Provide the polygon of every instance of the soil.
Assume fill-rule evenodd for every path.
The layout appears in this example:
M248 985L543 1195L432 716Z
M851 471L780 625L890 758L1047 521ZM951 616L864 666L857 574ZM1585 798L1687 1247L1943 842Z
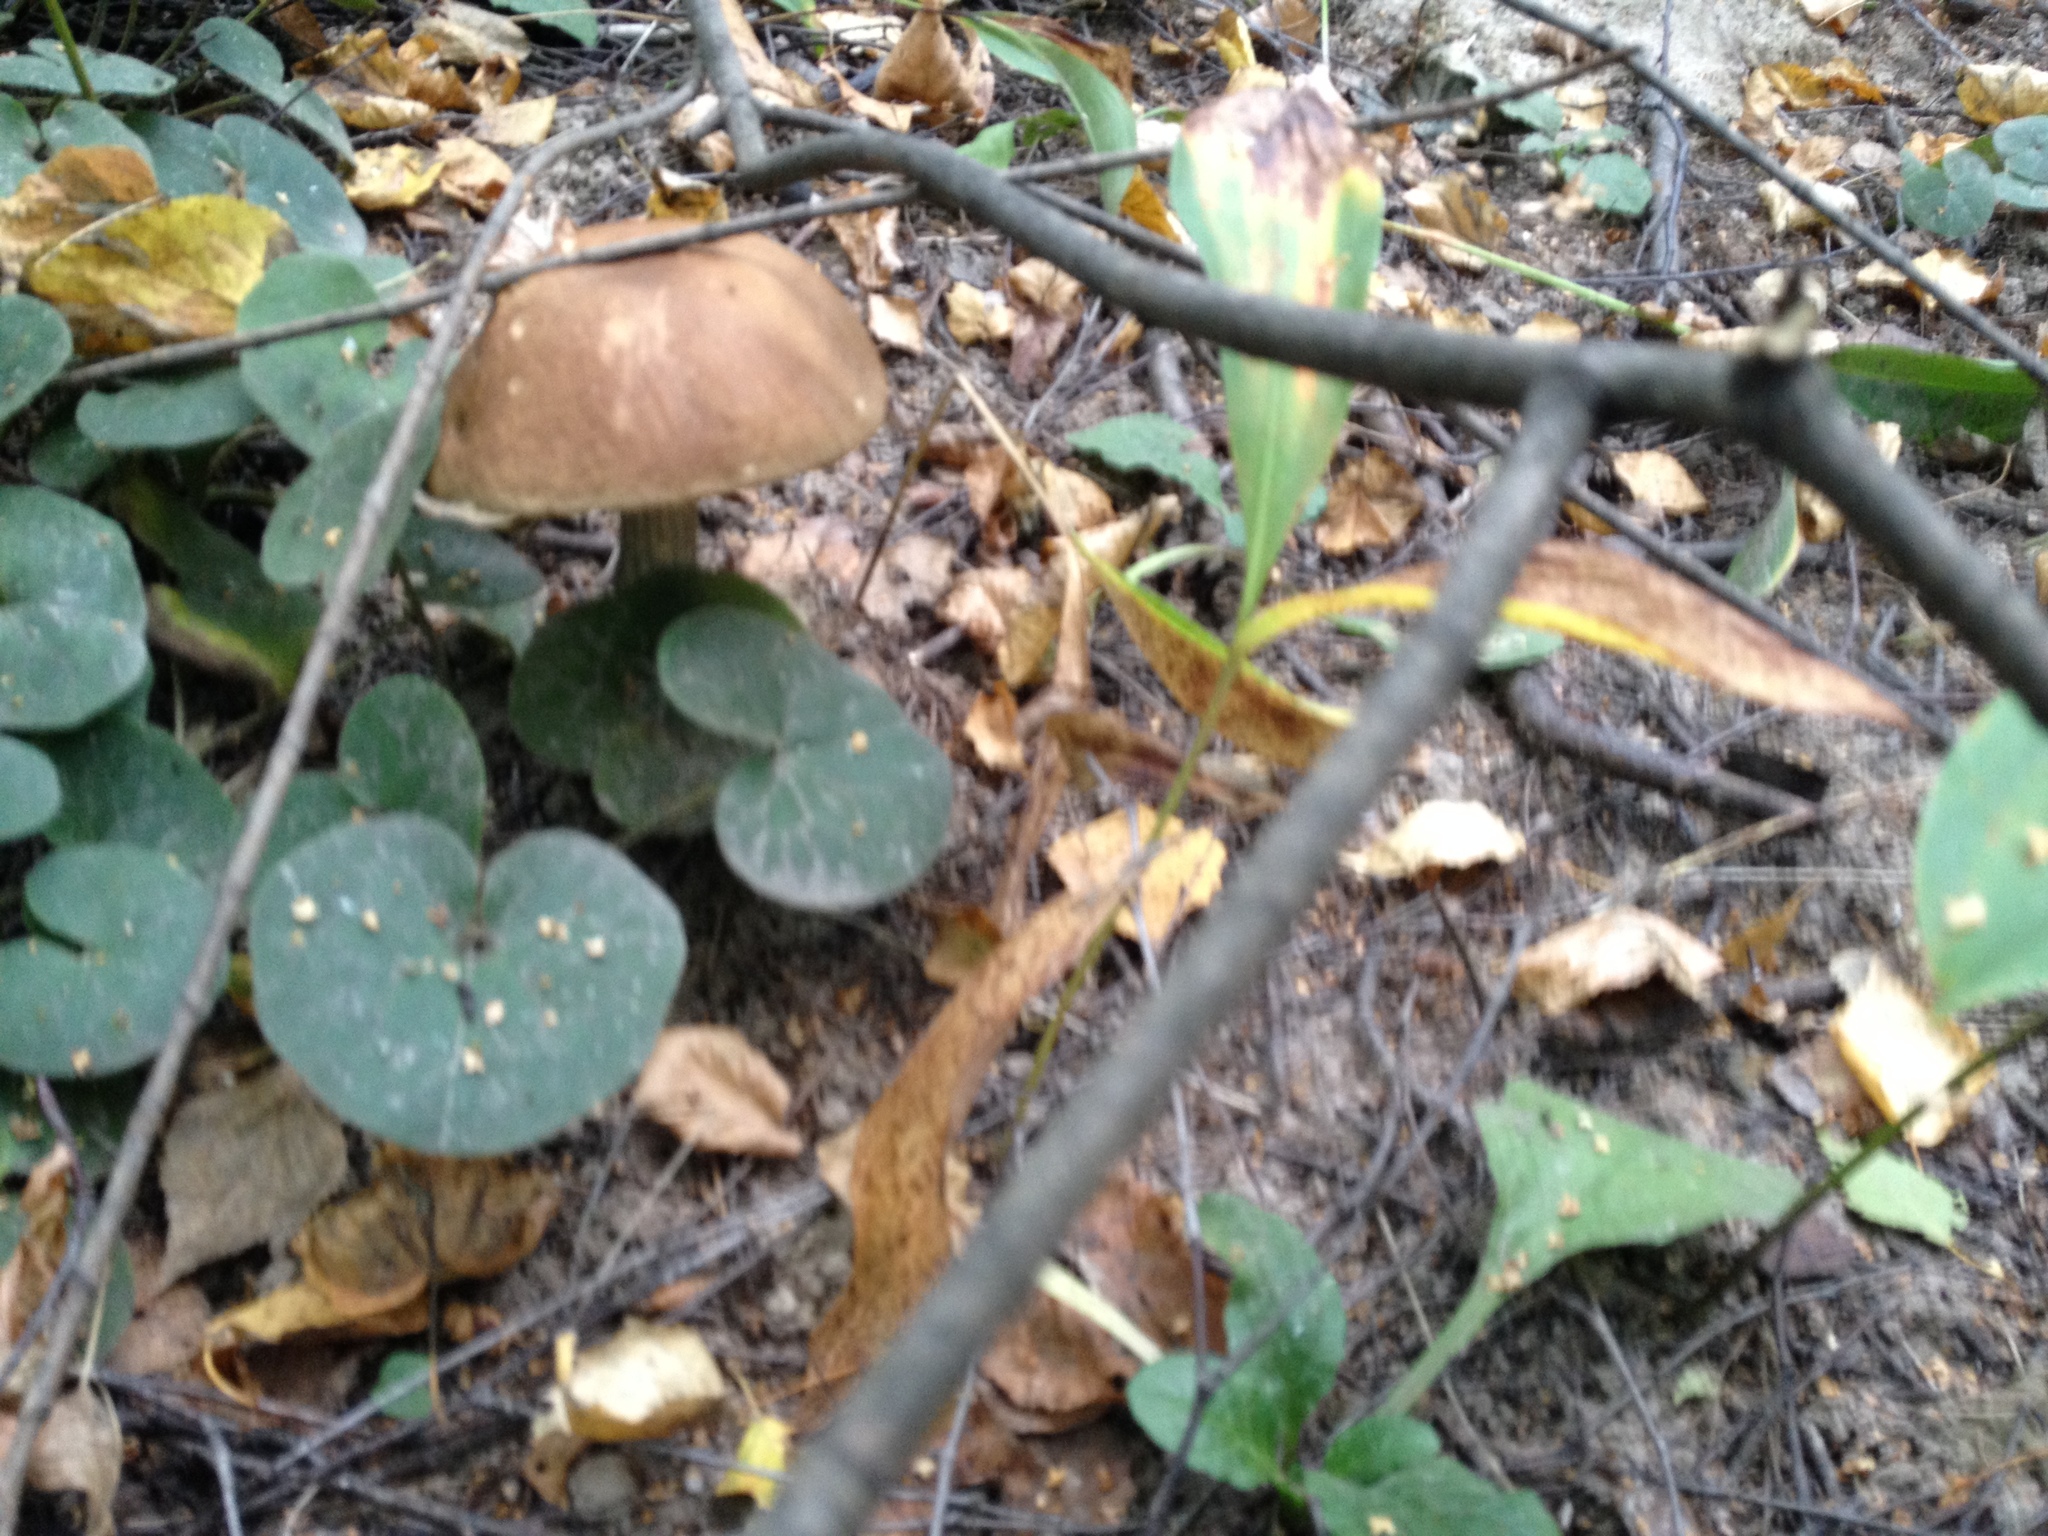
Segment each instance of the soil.
M1927 736L1761 709L1677 674L1572 647L1544 665L1565 706L1622 737L1682 751L1736 747L1823 782L1825 819L1674 876L1671 864L1745 825L1743 818L1598 773L1516 734L1496 686L1481 682L1431 731L1360 831L1361 839L1428 797L1482 800L1528 838L1524 861L1432 889L1341 876L1322 892L1244 1010L1184 1081L1193 1191L1233 1190L1316 1235L1350 1313L1350 1352L1309 1442L1374 1406L1470 1284L1493 1200L1470 1109L1523 1074L1654 1128L1819 1177L1825 1170L1807 1115L1826 1005L1765 1022L1652 997L1549 1023L1515 1006L1461 1084L1445 1096L1511 951L1619 899L1650 907L1715 946L1797 897L1778 979L1817 984L1844 950L1871 949L1918 977L1909 883L1915 815L1943 751ZM1567 1532L1742 1532L1877 1528L2013 1535L2048 1528L2048 1234L2039 1172L2048 1162L2041 1065L2021 1054L1923 1167L1968 1199L1972 1220L1951 1253L1823 1207L1770 1264L1735 1268L1755 1232L1738 1229L1582 1259L1505 1307L1421 1408L1469 1466L1537 1493ZM560 1528L519 1472L556 1328L601 1331L656 1284L696 1274L707 1286L680 1309L760 1407L802 1411L807 1335L847 1279L852 1223L802 1165L691 1155L617 1103L533 1155L559 1171L563 1212L529 1260L464 1294L509 1319L575 1294L610 1256L649 1261L632 1286L568 1308L455 1375L442 1419L356 1430L345 1479L321 1485L321 1463L266 1484L256 1470L369 1390L383 1348L282 1351L260 1365L274 1415L235 1415L229 1437L260 1495L249 1530ZM682 908L691 954L672 1018L737 1026L793 1085L792 1123L812 1145L858 1119L946 996L922 965L945 916L990 901L1025 793L1020 779L979 768L958 729L995 669L922 605L897 626L854 615L826 589L808 598L813 629L955 755L953 835L913 892L869 913L823 918L765 904L724 869L710 840L645 840L629 850ZM828 512L873 541L948 369L958 365L1033 446L1070 465L1066 433L1129 411L1171 409L1146 354L1105 355L1119 316L1091 310L1044 384L1013 384L999 351L955 345L935 318L922 357L891 353L892 419L833 469L702 507L706 561L735 563L757 539ZM1796 129L1881 142L1965 127L1952 92L1956 51L1980 60L2048 58L2048 12L1959 5L1926 25L1898 3L1874 6L1839 40L1783 0L1681 0L1669 10L1672 74L1732 118L1748 66L1849 55L1893 100L1796 115ZM1677 266L1700 273L1664 293L1730 325L1753 319L1755 269L1794 260L1822 263L1842 334L1982 352L1951 323L1850 281L1863 259L1833 241L1769 229L1751 166L1691 132ZM543 823L614 835L583 783L534 761L503 718L509 658L481 634L451 630L433 653L395 600L375 593L322 712L321 762L355 696L390 672L437 671L471 711L491 767L491 847ZM1873 658L1921 703L1958 722L1991 696L1995 680L1854 537L1812 549L1775 601L1839 655ZM1166 1462L1120 1411L1069 1434L1033 1438L954 1518L954 1528L1135 1529ZM1398 105L1443 43L1464 42L1490 74L1528 79L1554 68L1522 17L1477 0L1335 8L1334 77ZM747 1417L734 1410L686 1435L587 1454L567 1485L573 1518L602 1529L726 1529L745 1511L711 1495ZM1078 996L1041 1093L1013 1129L1016 1096L1048 1009L1031 1009L976 1101L965 1148L983 1201L1014 1129L1028 1137L1092 1067L1145 994L1144 955L1118 940ZM1449 132L1415 142L1434 172L1463 169L1489 187L1518 258L1587 282L1633 269L1638 225L1551 215L1556 175L1503 137ZM216 1530L222 1502L200 1420L222 1407L204 1384L115 1383L132 1449L118 1508L123 1531ZM1435 411L1361 392L1346 452L1395 435L1438 445L1429 509L1397 550L1330 558L1305 529L1284 555L1277 590L1329 587L1455 547L1486 452ZM2001 567L2023 580L2048 517L2045 456L1962 447L1945 462L1908 445L1903 460ZM1749 448L1645 425L1611 433L1603 449L1666 447L1693 473L1712 510L1665 527L1676 543L1740 539L1777 497L1777 471ZM1544 310L1626 335L1611 316L1497 269L1473 276L1394 236L1385 266L1432 301L1509 331ZM597 49L539 48L528 81L597 91L562 104L570 126L667 85L688 45L618 32ZM1212 12L1119 4L1067 12L1068 24L1133 48L1141 101L1191 106L1222 88L1213 54L1186 68L1146 50L1152 36L1192 46ZM931 309L954 280L988 288L1016 256L1005 240L911 203L896 290ZM539 197L579 222L639 211L653 167L680 164L675 146L648 132L553 172ZM1097 701L1178 745L1191 729L1106 606L1090 633ZM2001 213L1974 252L2006 275L1997 318L2029 339L2048 316L2048 233L2039 217ZM1307 630L1275 662L1281 681L1312 695L1355 698L1385 659L1367 640ZM1170 1528L1222 1532L1271 1522L1271 1503L1191 1479L1180 1485ZM1390 1115L1404 1138L1440 1103L1444 1128L1367 1210L1358 1185ZM952 541L960 568L1001 563L963 497L948 495L898 528ZM525 537L561 606L605 590L604 556ZM1236 580L1199 563L1176 569L1163 589L1212 628L1228 622ZM210 1266L199 1278L216 1307L246 1299L291 1272L260 1253ZM1222 394L1208 348L1174 346L1197 422L1222 446ZM1170 1119L1148 1133L1133 1167L1164 1190L1183 1187L1181 1140ZM1668 18L1641 0L1589 0L1572 14L1654 40ZM188 680L180 708L228 721L256 708L235 687ZM1058 105L1048 87L1001 73L992 121ZM1126 806L1128 790L1071 789L1052 833ZM1641 152L1648 116L1638 93L1613 84L1609 112ZM843 254L822 230L803 247L852 296ZM217 749L210 766L246 786L254 740ZM449 242L386 224L380 235L421 262ZM1234 854L1258 829L1204 812ZM2017 1015L1993 1009L1971 1022L1992 1039ZM333 36L362 18L314 3ZM1060 887L1034 864L1033 902ZM1174 539L1213 535L1192 513ZM1120 506L1157 487L1119 482ZM138 1238L162 1219L145 1200Z

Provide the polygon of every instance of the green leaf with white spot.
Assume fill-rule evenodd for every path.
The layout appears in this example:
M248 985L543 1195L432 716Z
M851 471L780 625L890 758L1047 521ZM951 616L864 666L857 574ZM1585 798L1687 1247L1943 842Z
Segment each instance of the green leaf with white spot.
M522 656L513 676L508 707L513 727L529 750L558 767L590 775L594 794L605 814L634 834L702 831L711 825L719 787L749 749L691 724L666 705L654 660L662 633L675 617L709 603L751 606L793 629L798 620L768 591L731 575L673 568L656 572L622 591L572 609L544 625Z
M227 193L227 176L216 156L218 145L211 127L162 112L135 111L123 114L122 121L129 131L146 146L160 193L169 198Z
M99 448L111 454L153 449L174 450L220 442L249 426L260 414L234 367L221 367L178 378L145 380L116 391L89 391L78 403L74 422L82 433Z
M320 139L346 161L353 158L347 130L331 105L312 90L310 81L289 81L280 52L268 39L244 23L225 16L213 16L202 22L193 34L198 51L210 64L244 85Z
M1503 1491L1450 1458L1439 1456L1366 1486L1314 1469L1306 1475L1307 1488L1329 1536L1383 1536L1392 1531L1404 1536L1462 1536L1483 1531L1488 1536L1557 1536L1558 1528L1535 1493L1525 1490Z
M923 873L941 850L950 818L953 778L947 757L911 726L887 694L833 657L808 636L759 611L716 604L684 613L662 633L656 665L664 695L693 725L758 749L731 771L718 792L714 825L726 861L750 886L777 901L814 910L844 910L872 904L903 891Z
M1662 1245L1725 1220L1774 1221L1800 1195L1800 1181L1786 1169L1727 1156L1632 1124L1523 1079L1509 1083L1502 1099L1474 1111L1498 1198L1478 1275L1457 1310L1382 1405L1381 1412L1407 1411L1506 1300L1575 1254L1616 1246Z
M61 788L55 767L44 753L33 745L10 736L0 735L0 841L12 841L39 830L55 816L61 803Z
M395 411L410 388L423 341L410 340L384 353L385 321L372 321L280 342L243 353L239 365L242 384L294 446L317 457L352 423L379 410ZM359 260L324 252L302 252L279 257L241 304L236 328L246 332L373 303L380 297Z
M686 942L674 906L623 855L585 834L556 830L532 833L503 850L484 871L457 835L438 822L404 812L331 829L278 860L253 897L249 927L256 1005L266 1036L330 1109L373 1134L435 1155L488 1156L537 1142L593 1109L632 1078L653 1047L681 972Z
M367 231L338 180L315 156L288 135L246 116L228 115L214 125L215 154L241 176L246 201L274 210L287 220L302 249L328 251L351 256L363 255L367 247Z
M1803 543L1798 520L1796 479L1787 471L1782 474L1781 491L1768 515L1754 527L1739 548L1727 571L1730 582L1753 596L1764 599L1776 591L1793 568Z
M353 533L361 503L392 436L398 412L382 408L359 416L349 423L281 495L265 530L261 551L261 568L271 580L284 587L306 587L324 583L339 567ZM438 410L430 412L395 488L391 509L379 530L369 569L374 572L385 570L405 528L408 509L432 462L438 440Z
M67 729L88 720L121 698L139 681L148 662L145 641L146 610L141 584L126 534L118 525L79 503L40 488L0 487L0 728L24 731Z
M0 947L0 1063L19 1072L56 1077L87 1077L120 1070L154 1056L169 1029L177 998L199 948L212 903L204 883L160 852L116 844L98 844L55 851L29 872L23 902L41 933Z
M356 701L344 723L339 744L337 775L343 786L367 808L383 811L415 811L448 825L473 849L480 847L487 806L487 776L482 750L460 705L446 689L423 677L404 675L384 679Z
M72 353L71 333L61 314L41 299L19 293L0 296L0 425L31 404L58 374Z
M1842 1195L1849 1210L1868 1221L1909 1232L1941 1247L1952 1247L1955 1233L1968 1225L1969 1213L1965 1198L1896 1154L1879 1151L1843 1182ZM1819 1132L1820 1147L1832 1166L1839 1169L1859 1152L1858 1145L1824 1129Z
M1161 413L1145 412L1112 418L1067 435L1070 445L1120 471L1146 471L1186 486L1219 511L1226 511L1220 469L1209 453L1202 433Z
M415 515L409 522L396 553L421 601L469 610L490 609L538 597L545 583L539 570L512 545L494 535L456 523Z
M0 55L0 88L65 97L78 97L81 93L77 76L61 43L54 36L31 39L26 52ZM145 99L166 95L176 85L176 77L135 58L82 46L78 49L94 94L102 98L121 96Z
M45 827L45 835L57 846L119 842L167 854L201 880L212 881L222 868L238 830L238 815L217 782L171 734L124 713L110 713L82 730L38 740L58 771L64 800L59 815Z
M1980 156L1967 152L1949 153L1933 165L1924 165L1909 150L1902 152L1900 209L1909 223L1945 239L1963 239L1975 233L1990 221L1997 198L1991 169Z
M1914 861L1914 898L1919 934L1935 984L1935 1008L1944 1015L2048 989L2048 735L2014 694L2002 693L1977 716L1951 749L1922 810Z

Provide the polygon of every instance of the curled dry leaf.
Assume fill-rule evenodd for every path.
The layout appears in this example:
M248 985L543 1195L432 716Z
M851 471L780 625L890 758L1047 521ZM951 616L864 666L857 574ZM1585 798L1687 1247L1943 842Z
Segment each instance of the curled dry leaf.
M487 214L502 196L511 177L511 167L495 151L474 139L463 135L449 135L438 141L435 147L436 162L441 166L439 187L472 213Z
M646 208L647 215L651 218L675 220L687 224L703 224L723 221L731 215L720 185L705 178L686 175L663 168L657 168L652 178Z
M1325 514L1314 524L1316 542L1327 555L1343 556L1365 548L1385 548L1398 543L1425 505L1423 491L1409 470L1381 448L1372 445L1362 457L1347 461L1332 480Z
M528 148L543 142L552 131L558 98L552 94L493 106L479 114L471 130L473 137L483 143L506 149Z
M360 150L344 188L351 203L365 211L400 211L415 208L430 194L446 169L443 163L427 150L408 144L389 144Z
M1071 775L1092 777L1093 767L1099 767L1110 779L1146 795L1163 795L1178 773L1183 751L1152 734L1131 727L1115 712L1103 709L1057 711L1047 716L1044 730L1067 756ZM1205 755L1189 782L1189 790L1241 819L1273 814L1284 803L1275 791L1273 776L1255 756L1211 752Z
M1467 869L1488 862L1506 864L1522 856L1526 849L1525 839L1482 803L1441 799L1424 802L1402 818L1395 828L1372 841L1362 850L1340 854L1342 867L1359 876L1383 879L1404 879L1430 871Z
M168 1235L157 1283L166 1287L203 1265L261 1244L281 1243L295 1234L348 1177L348 1142L338 1119L316 1100L291 1068L276 1064L184 1101L164 1136L158 1174L165 1198Z
M948 290L946 298L947 327L954 340L963 346L986 342L1010 339L1014 332L1015 315L1004 295L997 291L979 289L968 283L956 281Z
M521 64L530 54L532 45L521 28L510 18L493 11L456 0L435 0L434 4L414 21L415 34L429 38L436 44L438 57L448 64L471 68L501 57Z
M669 1128L678 1138L702 1150L783 1158L799 1156L804 1139L785 1125L791 1090L776 1069L738 1030L722 1026L673 1026L662 1032L632 1091L635 1110Z
M211 1310L203 1292L195 1283L183 1282L161 1290L140 1304L134 1320L122 1335L106 1362L112 1369L136 1375L185 1375L203 1351ZM138 1267L138 1291L142 1290L142 1277Z
M1809 23L1818 28L1824 28L1839 37L1846 36L1862 13L1862 0L1800 0L1802 10Z
M1612 455L1613 469L1631 501L1664 515L1681 516L1705 512L1709 506L1706 498L1683 465L1666 450L1619 452Z
M1845 173L1837 162L1848 147L1848 139L1837 135L1816 134L1798 143L1786 157L1786 168L1810 180L1840 180Z
M903 270L905 263L898 247L901 224L901 209L894 206L826 217L826 225L846 255L856 281L863 290L878 292L887 290L894 275ZM856 184L846 189L849 195L857 195L866 190L866 184Z
M1801 480L1795 487L1795 506L1801 538L1805 543L1827 543L1839 538L1845 527L1845 519L1837 506L1827 497ZM1865 423L1864 432L1886 464L1896 464L1902 450L1902 432L1898 423L1886 421Z
M1968 305L1981 306L1995 300L2003 290L2006 275L2002 261L1995 272L1987 274L1977 262L1963 252L1937 249L1912 259L1912 271ZM1931 313L1940 306L1930 293L1888 263L1873 261L1858 270L1855 279L1857 286L1867 289L1903 291L1915 295L1924 311Z
M1032 257L1010 269L1003 282L1015 311L1010 360L1010 378L1021 387L1048 379L1053 360L1082 311L1084 292L1079 282L1042 258Z
M1981 1052L1976 1036L1954 1022L1932 1018L1919 998L1872 953L1852 952L1838 957L1830 968L1846 997L1830 1022L1830 1035L1849 1069L1885 1118L1895 1123L1918 1104L1928 1105L1903 1132L1903 1139L1916 1147L1933 1147L1945 1140L1968 1104L1992 1079L1995 1069L1982 1069L1956 1091L1944 1091L1947 1083Z
M868 328L877 341L911 355L922 355L924 348L922 329L923 320L917 301L912 297L881 293L869 293L866 310Z
M1464 175L1440 176L1406 191L1406 203L1415 222L1425 228L1489 250L1497 249L1508 232L1508 221L1494 203L1487 190ZM1438 248L1445 261L1468 272L1484 272L1488 267L1481 258L1447 245Z
M985 120L993 95L993 74L984 62L978 70L964 60L948 34L940 10L925 7L914 14L877 73L873 95L882 102L912 102L924 106L926 123L939 127L961 116L976 124Z
M710 1416L723 1401L727 1390L724 1376L698 1332L686 1326L657 1324L629 1316L615 1335L594 1349L577 1351L567 1377L558 1384L568 1431L580 1440L611 1443L658 1439Z
M998 679L994 689L976 696L961 726L961 733L982 766L1001 772L1022 774L1027 766L1024 750L1017 733L1018 710L1016 700L1007 684Z
M828 62L820 65L837 85L838 95L833 106L889 131L907 133L914 127L919 108L912 102L883 102L856 89L839 69Z
M2024 63L1974 64L1965 67L1955 89L1965 113L1974 121L1992 126L2017 118L2048 114L2048 70Z
M1537 314L1516 329L1513 337L1519 341L1575 345L1583 339L1583 332L1578 324L1566 317L1546 311Z
M946 1154L1023 1005L1066 972L1103 918L1123 901L1127 888L1120 887L1085 899L1069 893L1046 904L998 947L941 1009L861 1124L855 1141L849 1202L854 1222L853 1268L849 1282L810 1338L812 1367L826 1382L844 1382L858 1373L891 1336L953 1253L946 1189Z
M1170 818L1158 848L1139 879L1139 893L1148 936L1153 945L1164 945L1182 921L1208 904L1220 888L1228 850L1206 827L1189 831L1178 818ZM1133 822L1139 839L1150 839L1158 817L1150 806L1139 805L1133 814L1117 810L1059 836L1046 851L1046 860L1071 892L1086 896L1118 882L1135 851L1143 844L1133 842ZM1115 924L1117 933L1128 940L1138 938L1136 915L1128 908L1119 911Z
M1534 1004L1545 1017L1558 1017L1601 995L1628 990L1658 977L1695 1002L1703 1000L1709 983L1725 969L1720 955L1666 919L1633 907L1612 909L1556 932L1524 953L1514 984L1515 997Z
M332 105L345 124L358 130L374 131L417 126L441 111L478 111L493 103L474 94L455 70L444 65L435 39L422 32L394 50L384 29L374 28L348 36L295 67L294 74L314 77L313 90Z
M1815 182L1811 187L1813 204L1801 199L1788 188L1775 181L1766 181L1760 185L1758 195L1764 206L1773 233L1819 232L1833 227L1835 221L1859 217L1860 206L1853 191L1846 187Z
M75 1161L67 1149L58 1145L34 1166L20 1195L21 1229L13 1251L0 1271L0 1326L9 1345L20 1339L61 1264L65 1250L71 1202L71 1183Z

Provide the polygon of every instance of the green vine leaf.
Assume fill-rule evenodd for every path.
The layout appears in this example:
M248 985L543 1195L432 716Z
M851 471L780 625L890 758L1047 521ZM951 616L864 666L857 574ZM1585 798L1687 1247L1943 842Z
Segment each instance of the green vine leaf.
M732 868L757 891L785 904L816 910L843 910L873 904L906 889L928 867L943 845L950 818L953 778L947 758L908 723L886 693L839 662L805 634L753 609L716 605L685 612L663 631L656 662L662 691L691 724L757 749L728 774L718 794L714 822L720 848Z
M117 524L79 503L40 488L0 487L0 729L30 731L67 729L88 720L118 700L140 680L147 664L145 600L127 536Z
M17 293L0 296L0 425L31 404L58 374L73 353L70 328L56 309L39 298Z
M76 732L39 741L56 768L62 788L62 810L44 829L51 842L60 846L117 842L169 855L175 865L208 883L219 874L236 835L238 816L223 790L203 766L171 734L126 713L115 711Z
M54 36L31 39L27 52L0 55L0 88L64 97L76 97L81 93L77 77L61 43ZM79 51L95 95L102 97L154 98L169 93L176 84L176 77L135 58L81 46Z
M55 851L29 872L23 903L43 933L0 946L0 1063L23 1073L56 1077L87 1077L120 1070L155 1055L168 1031L178 996L195 957L210 913L211 896L200 880L164 853L124 845L100 844Z
M59 101L41 126L45 144L50 155L71 147L116 146L132 150L148 165L152 158L146 143L128 127L124 121L105 107L78 99Z
M599 37L596 14L587 0L490 0L498 9L517 14L527 15L570 36L586 47L596 47Z
M252 424L259 414L234 367L223 367L169 380L147 380L113 392L93 391L79 399L75 419L78 427L97 448L112 454L154 449L175 450L220 442Z
M462 837L472 851L480 848L487 807L487 776L482 750L458 701L442 687L426 678L406 675L384 679L358 700L344 722L339 745L337 779L364 807L384 811L415 811L441 822Z
M1849 1210L1868 1221L1911 1232L1941 1247L1952 1247L1955 1233L1968 1225L1969 1213L1965 1198L1893 1152L1880 1151L1842 1183L1842 1196ZM1824 1129L1819 1132L1819 1143L1831 1166L1839 1168L1859 1153L1857 1145Z
M271 209L286 219L302 248L359 257L367 249L367 231L338 180L318 159L291 137L249 117L230 114L214 124L215 154L241 177L243 198L255 205Z
M211 64L244 85L320 139L346 163L353 159L348 130L331 105L310 88L310 83L289 81L281 55L269 40L249 26L225 16L213 16L202 22L193 35L199 53Z
M684 962L685 938L673 905L622 854L583 834L553 829L528 835L501 852L483 872L455 832L422 816L399 814L336 827L294 850L271 869L252 900L249 933L257 1009L268 1040L336 1113L376 1135L425 1152L475 1158L535 1143L590 1110L630 1079L652 1049Z

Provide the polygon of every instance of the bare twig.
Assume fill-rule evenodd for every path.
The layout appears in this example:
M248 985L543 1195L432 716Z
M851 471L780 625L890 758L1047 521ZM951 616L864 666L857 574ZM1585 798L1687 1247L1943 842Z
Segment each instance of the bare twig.
M747 81L744 66L726 23L720 0L690 0L689 7L700 68L726 110L726 125L738 166L745 170L767 153L760 112Z
M1585 1300L1577 1309L1597 1334L1616 1368L1657 1453L1669 1503L1671 1536L1686 1536L1688 1525L1667 1441L1637 1380L1636 1375L1620 1342L1593 1292L1582 1285Z
M1093 1192L1100 1176L1158 1114L1172 1083L1215 1024L1227 1016L1332 867L1336 850L1415 740L1459 689L1520 564L1555 517L1559 486L1593 428L1593 393L1584 379L1560 373L1530 392L1523 406L1525 430L1483 499L1465 546L1453 562L1440 601L1398 653L1350 728L1300 783L1286 810L1270 821L1192 945L1181 950L1160 991L1037 1141L992 1204L961 1257L944 1275L802 1460L774 1509L757 1518L757 1529L787 1536L842 1536L856 1529L913 1451L959 1375L1027 1292L1038 1265Z
M475 293L483 268L535 178L553 162L627 128L664 120L695 93L692 86L624 118L563 134L542 147L515 174L466 258L456 286L394 425L383 459L363 496L347 548L333 578L277 736L221 880L212 912L165 1039L129 1120L98 1210L52 1315L44 1358L19 1408L19 1428L0 1463L0 1536L13 1536L31 1446L70 1367L72 1349L102 1281L177 1086L185 1056L213 1001L213 984L288 787L307 745L314 714L370 564L380 529L393 511L399 481L469 323L467 297Z

